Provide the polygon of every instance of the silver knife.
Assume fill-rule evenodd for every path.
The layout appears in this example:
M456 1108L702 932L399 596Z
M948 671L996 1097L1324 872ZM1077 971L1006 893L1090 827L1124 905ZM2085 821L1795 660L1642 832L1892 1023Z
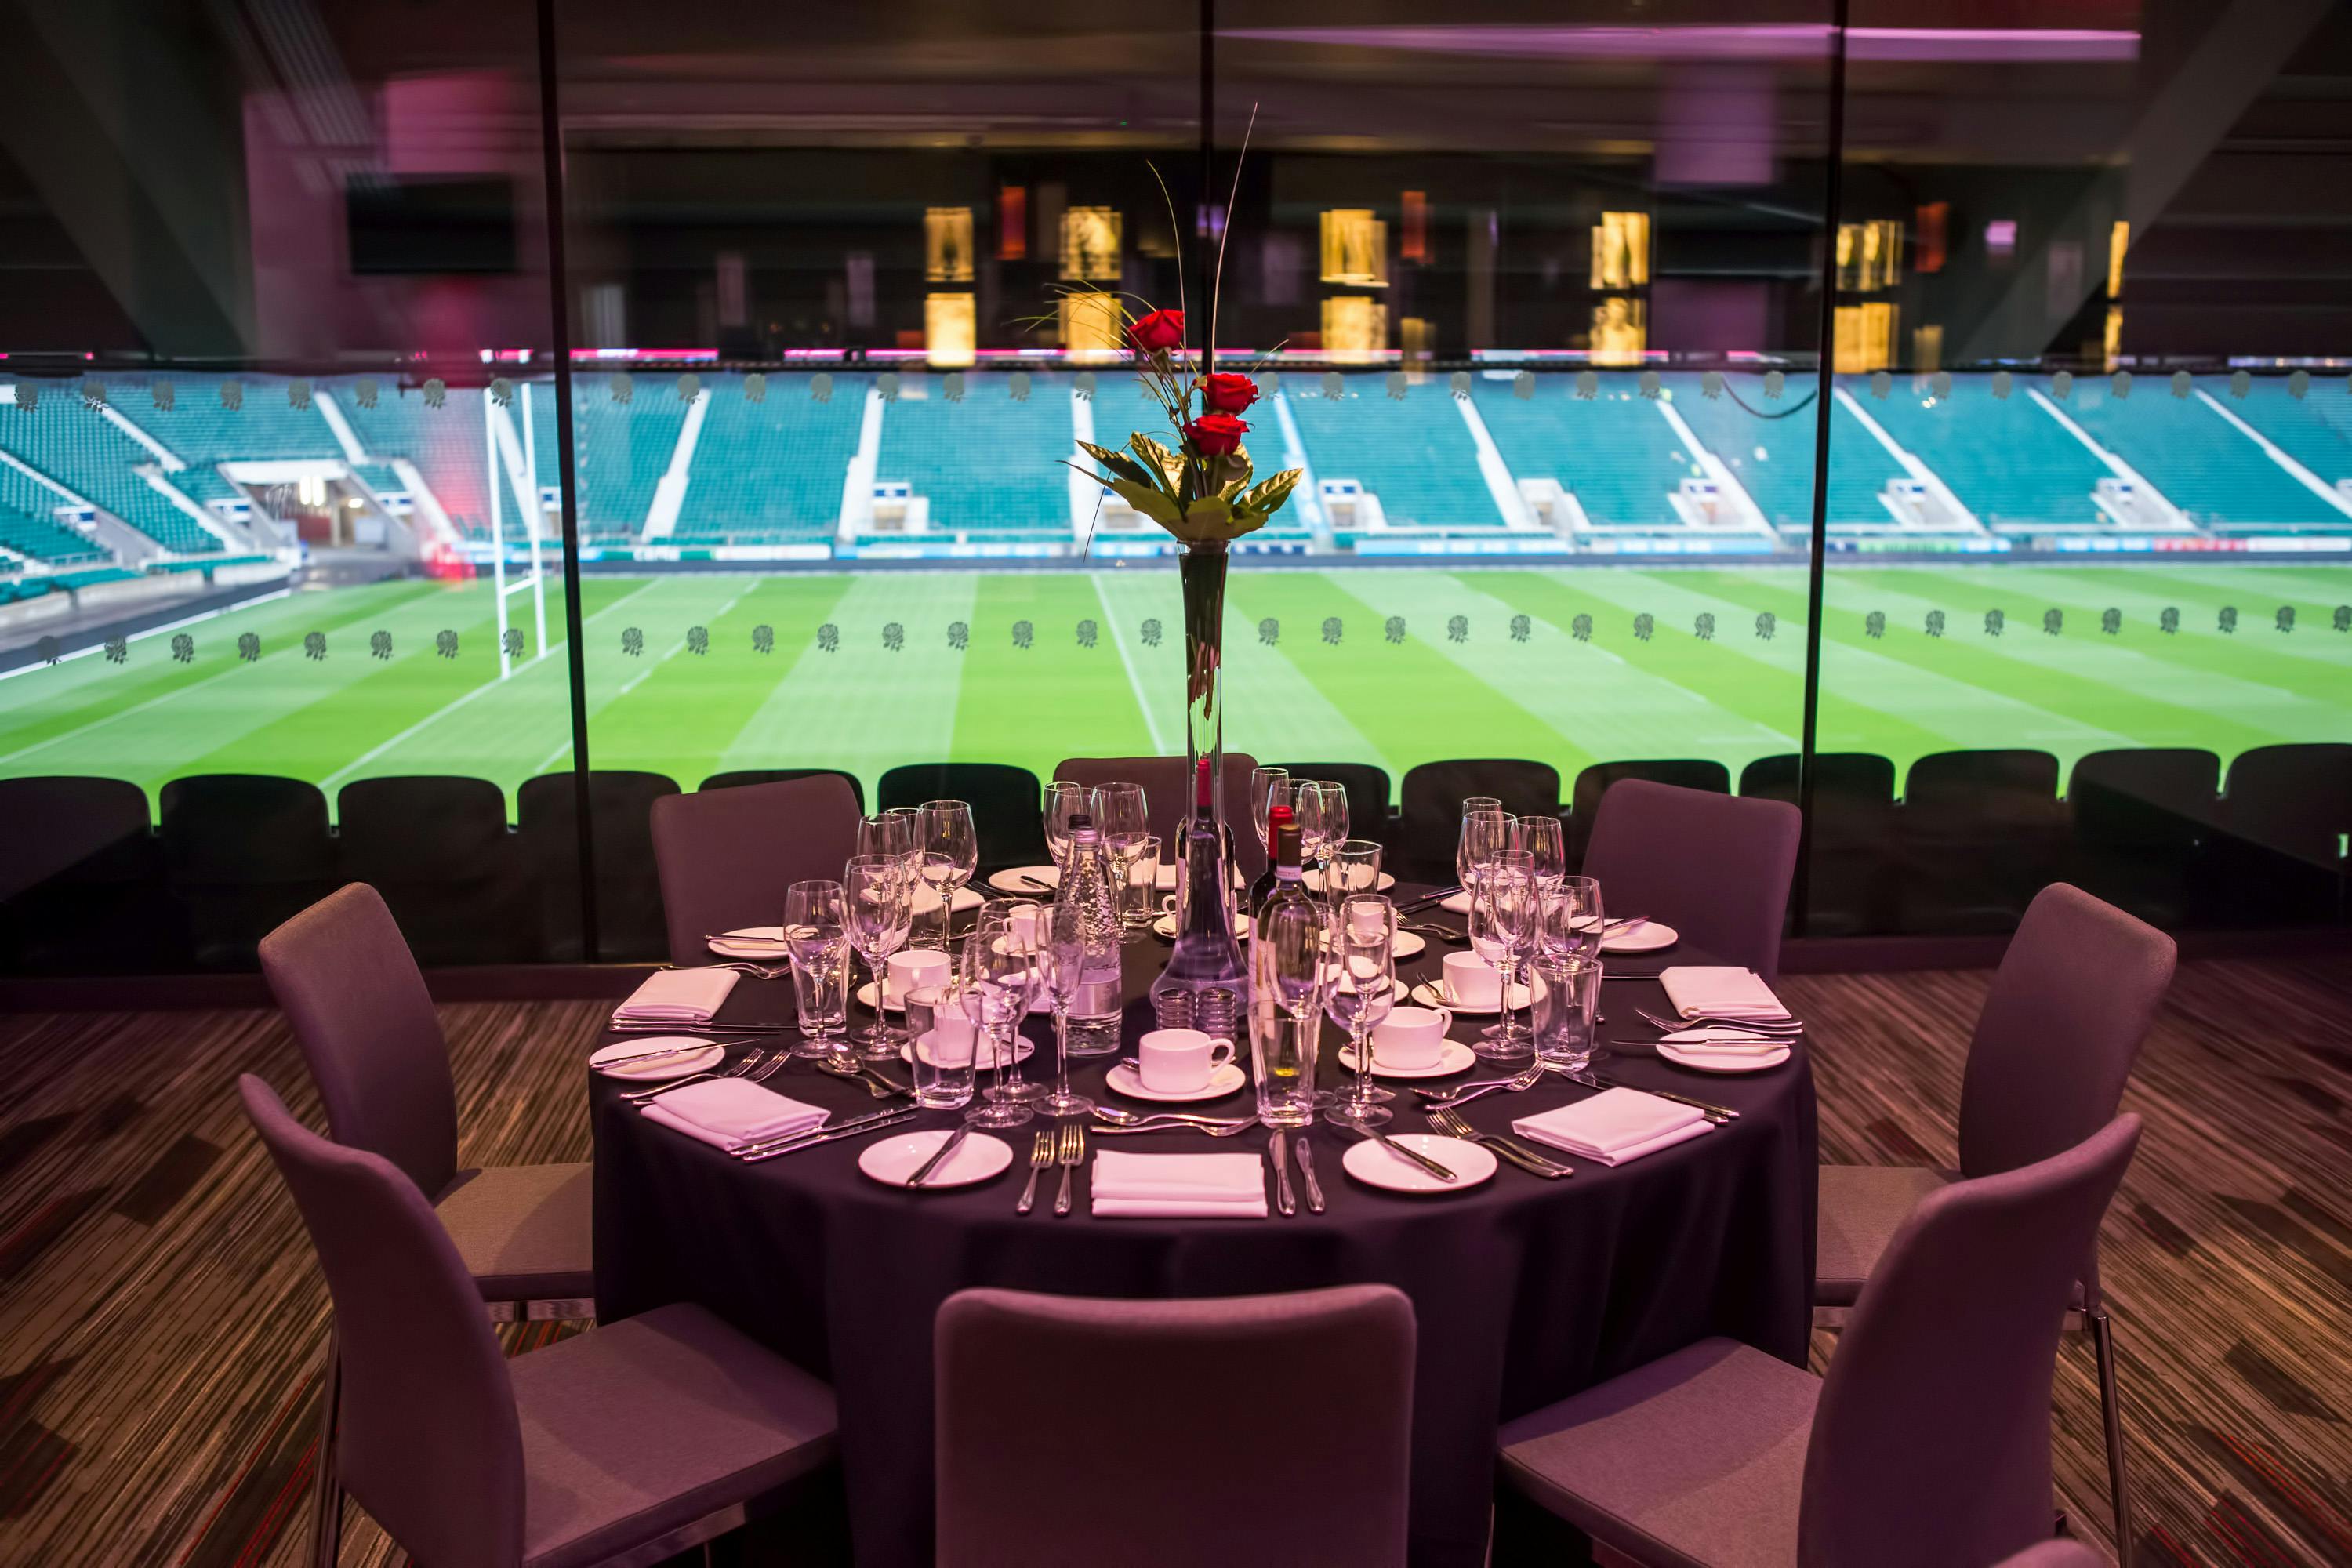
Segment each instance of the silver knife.
M1459 1178L1455 1173L1431 1158L1397 1142L1376 1127L1362 1121L1350 1121L1349 1123L1398 1156L1418 1165L1444 1182L1451 1184L1458 1182Z
M965 1140L970 1131L968 1123L955 1128L951 1134L906 1181L905 1184L910 1188L919 1188L950 1157Z
M1320 1214L1325 1211L1325 1200L1314 1167L1311 1152L1311 1142L1303 1131L1297 1140L1297 1150L1299 1170L1306 1187L1310 1213Z
M622 1057L606 1058L591 1064L600 1070L606 1070L614 1068L683 1055L696 1054L712 1047L714 1041L697 1041L691 1044L655 1050L640 1052Z
M782 1155L799 1152L830 1142L896 1125L914 1118L915 1110L910 1107L889 1114L883 1120L824 1130L805 1136L801 1139L760 1148L752 1152L736 1155L745 1163L759 1163Z
M839 1132L845 1132L882 1124L886 1120L913 1114L913 1107L895 1107L877 1110L866 1115L843 1121L830 1123L799 1132L751 1141L731 1147L729 1152L739 1156L763 1152L772 1147Z
M1289 1177L1286 1131L1278 1129L1273 1132L1269 1144L1269 1152L1276 1178L1276 1206L1279 1213L1286 1217L1295 1215L1297 1206Z

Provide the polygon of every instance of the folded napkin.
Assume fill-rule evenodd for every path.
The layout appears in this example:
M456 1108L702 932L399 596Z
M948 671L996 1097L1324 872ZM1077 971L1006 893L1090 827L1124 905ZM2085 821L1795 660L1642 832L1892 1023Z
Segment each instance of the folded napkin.
M1514 1121L1511 1127L1520 1135L1605 1165L1622 1164L1713 1131L1700 1110L1623 1087L1605 1090L1591 1099Z
M699 967L657 971L641 984L613 1014L614 1023L661 1023L695 1024L710 1022L740 976L735 970Z
M1713 1015L1768 1021L1786 1020L1791 1016L1769 986L1750 970L1736 966L1674 965L1662 970L1659 977L1672 1005L1682 1016Z
M719 1078L685 1086L646 1103L644 1113L649 1119L722 1149L751 1141L785 1137L814 1130L824 1123L827 1112L740 1079Z
M1263 1161L1246 1154L1141 1154L1102 1150L1096 1154L1090 1184L1092 1211L1096 1215L1142 1217L1265 1217L1267 1213Z

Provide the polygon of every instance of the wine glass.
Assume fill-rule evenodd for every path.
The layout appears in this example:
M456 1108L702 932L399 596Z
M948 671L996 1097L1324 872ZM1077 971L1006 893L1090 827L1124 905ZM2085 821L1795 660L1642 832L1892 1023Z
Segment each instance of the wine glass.
M903 860L917 848L912 814L901 815L897 810L861 816L856 831L855 853L858 856L894 857Z
M1326 875L1327 897L1344 897L1379 892L1383 848L1377 841L1349 838L1339 843L1331 852Z
M1563 877L1556 887L1547 890L1538 939L1546 952L1559 957L1577 956L1598 959L1606 925L1600 882L1590 877Z
M1294 823L1300 832L1302 864L1311 869L1316 862L1318 845L1326 831L1323 815L1323 795L1315 781L1292 780L1291 789ZM1310 888L1319 890L1319 877L1310 877L1307 880Z
M959 966L959 980L966 1010L986 1042L984 1048L995 1068L995 1084L973 1103L965 1119L968 1125L1002 1128L1020 1125L1034 1116L1026 1098L1017 1091L1014 1031L1027 1012L1035 984L1034 953L1024 942L1015 942L1013 927L1001 901L992 900L966 938Z
M787 889L782 928L793 972L797 1023L802 1038L793 1054L806 1058L834 1058L847 1060L846 1023L849 946L842 883L829 879L793 882Z
M1052 1004L1056 1044L1056 1077L1055 1089L1036 1101L1036 1110L1051 1117L1082 1116L1095 1109L1093 1100L1072 1092L1069 1082L1067 1030L1070 1009L1082 983L1087 935L1079 901L1065 897L1041 913L1042 931L1036 950L1037 970Z
M1483 809L1465 814L1460 829L1455 863L1459 881L1464 888L1474 891L1479 873L1496 856L1510 847L1515 818L1498 809Z
M1088 795L1090 814L1113 860L1114 887L1124 887L1134 868L1134 863L1152 839L1144 785L1133 783L1109 783L1096 787Z
M1087 792L1084 786L1065 781L1056 781L1045 786L1043 800L1044 831L1052 861L1058 868L1065 860L1069 842L1069 820L1076 816L1085 814L1087 809Z
M918 807L917 845L924 858L919 868L922 876L942 900L940 936L943 948L953 924L953 898L973 877L980 860L976 829L969 803L954 800L933 800Z
M1322 882L1328 897L1329 860L1341 844L1348 840L1349 826L1348 801L1344 785L1324 780L1310 785L1318 797L1318 813L1321 829L1316 850L1318 866L1318 881Z
M846 864L842 880L848 940L871 970L875 987L875 1021L859 1038L859 1055L869 1060L887 1060L896 1055L898 1037L883 1016L884 964L889 955L902 947L908 934L912 912L912 888L903 854L865 854L853 857Z
M1325 1007L1333 1023L1348 1031L1356 1070L1354 1079L1339 1090L1327 1115L1339 1124L1372 1124L1391 1121L1392 1113L1384 1102L1393 1097L1372 1082L1372 1030L1393 1008L1395 972L1393 948L1397 917L1391 900L1376 894L1347 898L1339 904L1329 932L1330 976L1325 991Z
M1524 850L1503 850L1480 870L1470 923L1473 948L1500 973L1500 1019L1485 1030L1473 1050L1482 1058L1497 1061L1522 1060L1533 1047L1530 1033L1513 1019L1512 992L1522 959L1530 952L1538 928L1545 890L1536 879L1530 856Z
M1502 811L1506 809L1500 798L1487 795L1475 795L1464 798L1461 804L1461 813L1465 817L1478 811Z
M1523 815L1517 819L1515 847L1530 854L1536 879L1545 888L1556 888L1567 872L1563 826L1557 815Z
M1250 784L1250 807L1258 842L1264 843L1267 839L1271 810L1276 805L1292 805L1292 783L1287 768L1261 766L1253 770Z

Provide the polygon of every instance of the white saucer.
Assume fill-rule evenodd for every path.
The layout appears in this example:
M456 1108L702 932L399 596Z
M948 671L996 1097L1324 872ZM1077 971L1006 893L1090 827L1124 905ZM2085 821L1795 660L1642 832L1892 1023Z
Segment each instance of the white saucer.
M1304 885L1309 891L1320 893L1322 885L1321 871L1319 868L1304 871L1301 879ZM1383 871L1379 873L1376 888L1361 891L1386 892L1396 885L1397 879L1391 874Z
M1058 868L1052 865L1011 868L992 873L988 879L990 885L1003 892L1034 896L1055 889L1058 884ZM1032 885L1032 879L1044 887Z
M988 1047L982 1045L975 1047L974 1067L976 1072L983 1073L994 1071L993 1054ZM1013 1064L1024 1062L1034 1053L1036 1047L1034 1042L1016 1035L1014 1038ZM911 1043L901 1044L898 1052L899 1060L912 1066L914 1061Z
M855 994L856 1002L869 1011L876 1011L876 986L870 981L860 985ZM1052 1009L1050 999L1041 994L1029 1007L1030 1016L1050 1015ZM893 1015L904 1012L903 997L892 996L883 1010Z
M1696 1071L1719 1074L1742 1074L1766 1070L1784 1064L1790 1059L1790 1052L1785 1046L1767 1056L1731 1056L1715 1052L1690 1052L1661 1040L1656 1047L1658 1056L1675 1064Z
M1467 1141L1425 1133L1389 1133L1390 1138L1454 1171L1459 1180L1449 1184L1368 1137L1353 1143L1341 1157L1346 1173L1369 1185L1398 1192L1421 1194L1454 1194L1474 1187L1494 1177L1498 1159L1486 1148Z
M1475 1007L1446 999L1438 982L1423 982L1412 987L1412 999L1418 1005L1433 1007L1443 1007L1459 1016L1489 1016L1497 1015L1498 1009L1494 1006ZM1513 1011L1525 1011L1531 1004L1531 989L1525 984L1515 984L1510 989L1510 1006Z
M1162 913L1154 919L1150 928L1155 934L1165 940L1173 941L1176 933L1173 913ZM1251 940L1253 932L1246 921L1236 923L1235 935L1239 941L1245 942Z
M1392 1005L1404 1002L1408 995L1408 988L1405 982L1400 979L1391 979L1391 999ZM1325 972L1327 981L1330 978L1334 966L1327 964Z
M783 961L791 956L780 925L737 928L708 942L709 951L724 958L757 961Z
M1604 936L1601 945L1603 953L1642 953L1658 951L1672 946L1679 940L1678 933L1674 928L1656 921L1649 921L1625 933Z
M1246 1088L1247 1077L1237 1064L1229 1061L1217 1066L1212 1072L1206 1087L1187 1092L1147 1089L1136 1070L1121 1064L1113 1067L1106 1077L1106 1086L1122 1096L1157 1102L1181 1103L1220 1099Z
M954 1133L951 1128L900 1133L867 1146L860 1154L857 1166L864 1174L887 1185L904 1187L906 1181ZM987 1133L972 1132L924 1182L921 1190L963 1186L992 1179L1010 1167L1014 1154L1006 1142Z
M1407 1079L1425 1079L1449 1076L1469 1069L1478 1060L1470 1046L1448 1039L1443 1046L1437 1062L1430 1066L1408 1068L1393 1067L1383 1062L1375 1038L1373 1056L1373 1074L1375 1078ZM1341 1046L1338 1053L1340 1065L1350 1072L1357 1070L1354 1052L1351 1046Z
M706 1070L725 1059L722 1047L693 1036L657 1036L628 1038L601 1047L588 1059L591 1068L613 1079L646 1082L666 1081ZM702 1049L625 1066L610 1066L611 1059L665 1050L698 1044Z
M1413 931L1399 931L1395 934L1391 946L1391 953L1394 960L1404 961L1416 956L1424 951L1427 945L1425 939Z
M1466 889L1445 897L1438 906L1455 914L1467 915L1472 911L1473 904L1472 895Z

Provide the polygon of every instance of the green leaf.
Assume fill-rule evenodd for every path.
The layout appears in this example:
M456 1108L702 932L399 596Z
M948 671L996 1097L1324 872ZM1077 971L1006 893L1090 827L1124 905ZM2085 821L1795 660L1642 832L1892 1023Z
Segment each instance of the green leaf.
M1184 515L1173 499L1150 485L1114 477L1103 481L1134 508L1172 531L1178 531Z
M1244 493L1235 503L1235 510L1268 516L1286 503L1302 476L1302 470L1287 469L1274 475Z
M1152 473L1132 458L1113 451L1089 447L1091 456L1112 474L1130 482L1158 490L1160 487Z
M1231 537L1232 514L1228 503L1222 499L1209 497L1195 500L1186 508L1180 523L1170 525L1179 538L1192 542Z
M1167 480L1166 488L1171 495L1176 492L1186 465L1181 454L1144 434L1138 432L1130 436L1129 446L1147 465L1156 468Z

